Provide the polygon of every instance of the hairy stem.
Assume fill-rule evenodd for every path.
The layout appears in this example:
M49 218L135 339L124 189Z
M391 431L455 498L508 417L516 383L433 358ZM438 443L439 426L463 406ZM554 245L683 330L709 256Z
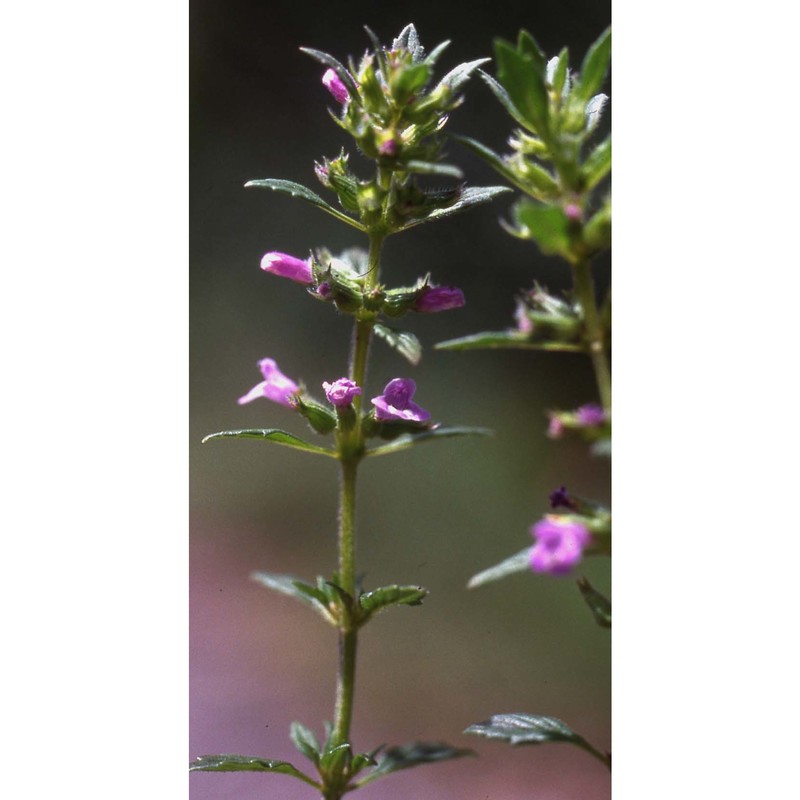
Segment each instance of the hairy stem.
M589 351L593 365L600 398L603 407L607 414L611 411L611 375L604 340L604 333L601 323L596 303L594 286L589 259L573 263L574 289L583 311L588 341Z

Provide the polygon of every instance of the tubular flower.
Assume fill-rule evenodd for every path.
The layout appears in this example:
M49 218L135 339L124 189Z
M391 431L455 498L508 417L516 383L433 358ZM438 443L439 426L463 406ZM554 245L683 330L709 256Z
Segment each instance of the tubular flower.
M584 548L590 543L591 537L587 528L581 523L553 516L547 516L532 527L531 533L537 541L531 550L529 563L533 572L557 575L566 575L581 560Z
M352 402L354 396L362 394L362 389L353 381L347 378L341 378L331 383L324 381L322 385L328 400L331 404L337 407L348 407Z
M261 264L261 269L272 274L282 277L307 285L313 283L310 259L303 260L287 254L278 252L269 252L262 257Z
M389 382L383 390L383 394L370 400L375 407L375 418L380 421L424 422L430 419L430 413L423 409L411 400L416 390L416 383L411 379L395 378Z
M266 358L261 360L259 364L264 380L253 388L245 395L238 400L239 405L246 404L258 398L263 397L290 408L294 407L292 397L300 391L296 383L282 373L273 359Z
M465 299L462 290L455 287L449 287L441 286L435 287L427 286L417 298L414 305L414 310L424 313L432 313L461 307L465 305Z
M342 104L346 103L349 99L349 93L347 88L333 69L329 69L323 74L322 82L338 102Z

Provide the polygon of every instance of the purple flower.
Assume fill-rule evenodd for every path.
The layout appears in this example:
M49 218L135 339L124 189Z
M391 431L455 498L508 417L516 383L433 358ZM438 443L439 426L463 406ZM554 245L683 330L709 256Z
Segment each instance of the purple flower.
M534 328L534 324L530 319L528 315L528 307L526 303L520 300L518 301L515 309L514 318L517 324L517 329L520 333L529 334L533 332Z
M606 416L603 408L596 404L587 404L580 407L576 410L576 419L581 426L588 427L600 426L605 420Z
M351 404L354 396L362 394L362 389L353 381L347 378L340 378L332 383L326 382L322 384L327 398L330 403L337 407L346 407Z
M313 281L310 259L302 260L288 254L277 252L269 252L262 257L261 264L262 270L281 277L287 278L296 282L308 285Z
M265 380L258 384L245 395L238 400L238 404L246 404L258 398L263 397L290 408L294 407L292 397L300 391L296 383L282 373L273 359L266 358L261 360L258 365Z
M383 390L383 394L370 400L376 409L375 414L377 420L382 421L425 422L430 418L430 414L411 400L416 390L416 383L411 379L395 378L389 382Z
M533 572L557 575L566 575L581 560L584 548L590 543L591 537L588 530L583 524L566 519L548 516L536 523L530 530L536 541L530 553L530 565Z
M417 297L414 304L414 309L419 312L426 313L432 313L462 307L465 303L465 299L462 291L455 287L438 286L438 287L426 286Z
M391 138L381 143L378 149L379 154L391 157L395 156L397 153L398 145L396 139Z
M565 216L571 221L578 222L582 219L582 211L579 205L572 203L566 205L564 209Z
M565 486L561 486L549 494L550 507L554 509L561 507L576 509L576 503L570 496Z
M323 76L322 81L325 86L331 93L338 102L344 104L349 100L349 93L347 88L337 74L333 69L328 69Z
M318 286L316 291L319 296L325 299L329 298L332 294L332 290L329 282L323 280Z
M564 435L565 427L562 421L558 416L551 414L547 434L551 439L557 439Z

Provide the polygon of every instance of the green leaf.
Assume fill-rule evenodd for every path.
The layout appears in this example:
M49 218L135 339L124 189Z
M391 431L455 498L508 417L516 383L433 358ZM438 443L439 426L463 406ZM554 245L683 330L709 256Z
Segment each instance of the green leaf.
M517 234L522 238L531 238L536 241L541 251L546 254L565 254L569 249L571 243L569 234L568 221L564 213L559 207L535 203L526 199L522 199L514 207L512 213L517 226Z
M290 775L299 779L317 788L321 788L319 784L296 768L290 762L263 759L256 757L228 754L208 755L199 757L190 764L189 771L221 771L225 772L240 771L272 772Z
M452 351L486 349L520 349L565 352L584 352L582 345L567 342L547 341L530 341L527 334L512 330L513 331L483 332L437 343L435 349Z
M602 753L594 748L582 737L573 731L562 721L553 717L520 713L494 715L485 722L472 725L465 729L464 733L479 735L489 739L498 739L514 745L556 743L570 743L589 752L610 767L610 756Z
M560 54L549 62L547 70L548 74L548 78L553 90L557 95L561 95L567 83L569 58L569 53L568 48L564 47Z
M532 547L528 547L516 554L506 559L502 562L475 575L468 581L467 588L472 589L485 584L499 580L515 573L529 571L530 567L529 560Z
M451 42L450 40L446 40L435 47L425 59L423 63L424 63L432 67L436 62L443 51L449 46Z
M513 119L520 125L529 131L535 132L535 128L533 128L514 104L506 90L490 75L482 70L478 70L481 77Z
M581 167L581 171L585 188L588 190L597 185L608 174L611 169L612 164L611 149L611 137L609 136L595 148L589 155Z
M380 760L376 769L356 784L359 788L376 779L397 771L428 763L433 763L468 756L475 756L474 750L455 748L443 743L413 742L405 745L393 747L388 750Z
M379 588L361 595L359 601L362 608L367 614L372 614L389 606L402 604L409 605L420 605L429 592L420 586L408 586L392 585Z
M593 44L585 56L575 88L573 93L586 103L599 90L605 79L611 54L611 29L607 28Z
M269 189L303 199L325 211L340 220L347 223L361 231L366 230L361 223L332 206L311 190L300 184L291 181L279 179L260 179L248 181L245 185L246 188L252 187Z
M210 434L203 438L202 443L219 438L239 438L264 439L285 446L304 451L328 456L334 458L338 458L337 451L311 444L288 432L278 429L245 429L243 430L223 431Z
M544 64L541 70L534 63L531 57L521 54L505 41L498 39L495 44L498 80L505 89L514 105L526 120L528 124L544 138L547 138L549 110L548 93L544 81Z
M404 165L410 173L425 174L453 177L459 179L463 179L463 172L457 167L453 165L415 160L410 160Z
M611 628L611 603L607 598L593 588L588 580L584 577L577 582L578 587L594 618L598 625L605 628Z
M319 761L320 746L313 732L298 722L291 722L290 737L298 750L316 765Z
M429 79L431 74L431 67L422 62L408 66L400 72L396 74L397 76L393 86L394 93L397 101L402 104L406 102L410 96L423 88Z
M461 192L457 201L445 208L436 209L423 217L412 219L397 230L405 230L420 224L445 218L461 212L477 205L491 201L498 195L511 191L509 187L495 186L491 187L468 187Z
M484 436L492 435L492 431L488 429L475 427L455 427L442 427L415 433L404 434L393 440L390 443L367 449L365 455L370 456L383 455L400 451L421 443L433 440L452 437L477 435Z
M482 58L469 62L465 62L457 66L445 75L431 93L435 95L437 91L446 90L451 93L457 92L464 83L468 81L472 73L481 65L489 62L491 58Z
M349 743L345 743L326 750L322 755L320 759L319 768L321 772L329 776L340 775L343 773L352 757L351 749Z
M260 571L256 571L250 574L251 579L270 589L294 598L311 607L329 623L336 625L336 621L329 611L325 594L320 590L304 583L294 576Z
M401 331L386 325L378 323L374 325L373 329L376 335L383 340L390 346L395 349L414 366L418 365L422 356L422 347L418 339L413 333Z
M545 75L546 65L546 57L544 52L540 47L532 35L527 30L521 29L518 35L517 46L518 51L527 56L532 62L537 73L541 76Z

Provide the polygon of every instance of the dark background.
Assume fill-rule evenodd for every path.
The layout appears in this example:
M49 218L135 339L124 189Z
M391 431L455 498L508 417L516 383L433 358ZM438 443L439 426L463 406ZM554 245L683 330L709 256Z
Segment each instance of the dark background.
M256 361L268 355L321 396L320 382L345 374L351 321L307 299L299 286L261 273L258 259L269 249L304 256L310 248L363 246L358 233L299 200L241 186L251 178L279 177L303 183L320 193L312 163L350 143L326 113L335 103L319 81L324 68L297 50L304 44L344 59L367 49L366 23L386 44L411 20L428 50L450 38L436 75L466 60L492 55L492 38L514 39L520 26L532 31L549 56L568 44L575 65L611 18L606 2L406 3L282 3L194 0L191 5L191 335L192 549L191 754L233 752L303 762L287 739L294 718L317 730L332 715L336 634L305 609L248 581L252 568L309 576L329 574L335 562L336 470L334 463L252 441L198 443L208 432L237 427L281 427L308 435L293 413L266 401L239 408L235 399L260 380ZM415 739L442 740L476 749L481 758L406 771L366 788L362 797L518 800L524 797L602 800L611 794L605 768L580 751L558 746L519 749L460 735L464 726L498 712L525 711L558 715L602 748L610 748L609 636L593 624L572 581L520 575L470 593L463 588L469 576L528 545L528 527L546 510L548 492L561 483L582 494L609 501L608 462L588 458L582 444L546 440L546 408L571 407L596 398L589 362L578 356L517 352L436 353L431 346L441 339L510 325L514 293L537 279L553 290L570 285L565 265L506 235L496 222L512 203L512 197L391 239L385 249L383 277L398 286L430 270L436 282L461 286L468 300L464 310L404 319L427 347L421 364L414 369L379 342L373 347L367 396L374 396L391 377L408 376L418 381L418 400L438 421L493 427L492 440L456 440L367 463L360 476L358 564L369 586L395 582L420 583L432 591L423 608L390 610L362 636L354 728L355 745L361 749ZM306 798L314 792L286 776L196 774L191 777L192 800L269 797ZM475 78L446 129L475 137L503 152L512 124L484 85ZM501 183L489 169L454 143L448 151L472 185ZM609 562L592 560L580 568L600 589L610 590ZM608 282L608 262L596 264L599 282ZM353 152L350 164L365 173L367 164Z

